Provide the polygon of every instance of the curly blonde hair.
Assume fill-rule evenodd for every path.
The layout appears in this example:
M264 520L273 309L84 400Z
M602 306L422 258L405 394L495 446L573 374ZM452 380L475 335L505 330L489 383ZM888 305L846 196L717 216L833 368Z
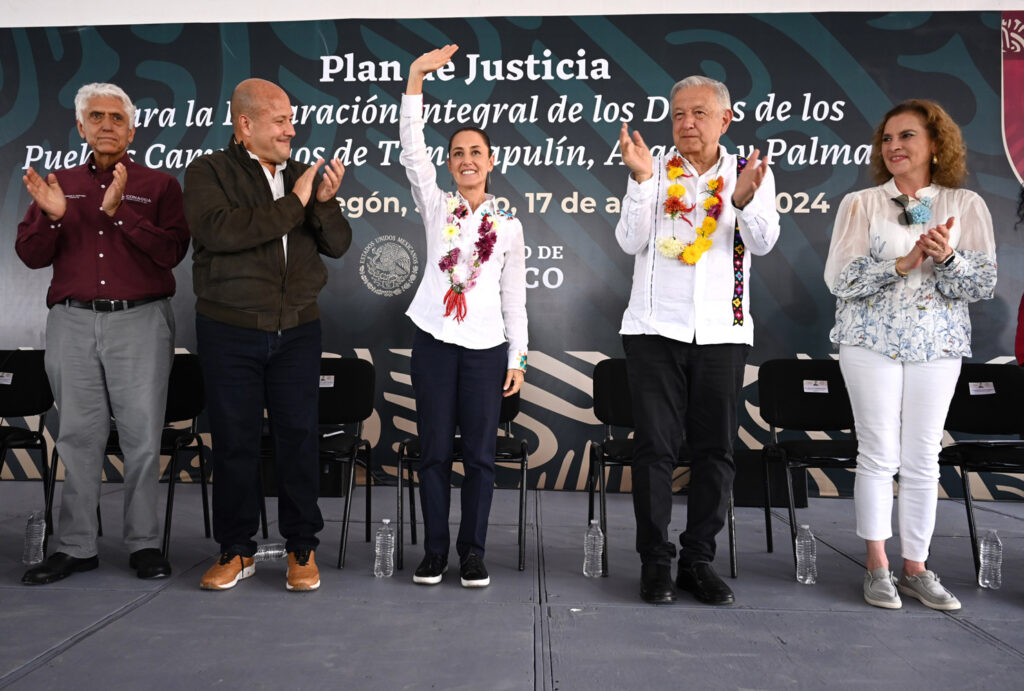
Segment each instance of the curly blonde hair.
M931 165L931 182L941 186L952 188L960 187L967 174L966 163L966 150L959 127L939 104L933 101L922 99L911 99L897 105L887 112L874 132L870 162L871 171L876 184L882 184L892 177L885 165L881 152L881 142L885 127L889 120L896 115L909 112L919 115L923 120L929 135L936 147L935 159Z

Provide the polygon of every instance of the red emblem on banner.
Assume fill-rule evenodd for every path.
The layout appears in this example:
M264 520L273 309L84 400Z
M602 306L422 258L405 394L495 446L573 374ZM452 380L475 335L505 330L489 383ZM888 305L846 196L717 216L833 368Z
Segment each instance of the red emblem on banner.
M1003 125L1004 142L1007 155L1020 182L1024 183L1024 12L1002 12L1001 29Z

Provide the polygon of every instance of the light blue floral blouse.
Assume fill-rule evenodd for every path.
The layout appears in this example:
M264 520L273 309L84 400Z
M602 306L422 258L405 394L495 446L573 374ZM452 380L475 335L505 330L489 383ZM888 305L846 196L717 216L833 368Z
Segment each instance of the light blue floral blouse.
M928 221L901 226L899 220L905 209L893 199L902 195L892 179L880 186L851 193L844 198L838 210L825 269L825 279L830 291L837 297L835 325L830 334L832 343L865 347L901 361L924 362L947 357L969 357L971 353L971 331L968 303L993 297L997 274L992 218L981 197L970 190L929 185L907 201L907 216L912 221L930 215ZM935 265L930 258L904 278L895 272L895 260L909 253L920 235L951 217L955 219L949 237L956 256L948 266Z

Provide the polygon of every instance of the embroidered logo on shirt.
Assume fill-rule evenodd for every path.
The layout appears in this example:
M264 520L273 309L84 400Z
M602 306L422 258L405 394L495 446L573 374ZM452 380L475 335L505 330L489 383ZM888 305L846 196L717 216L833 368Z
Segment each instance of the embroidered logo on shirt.
M125 193L122 197L123 201L129 201L144 204L149 204L153 201L149 198L131 194Z
M81 199L86 198L87 195L83 194L71 194L65 193L65 199Z

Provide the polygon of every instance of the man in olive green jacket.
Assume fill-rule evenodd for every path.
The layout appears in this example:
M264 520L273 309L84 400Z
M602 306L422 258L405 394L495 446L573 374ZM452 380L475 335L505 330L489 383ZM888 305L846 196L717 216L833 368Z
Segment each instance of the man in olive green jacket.
M289 97L278 85L252 78L237 85L230 104L235 136L225 149L197 159L186 169L184 206L193 236L193 281L197 302L196 334L204 375L214 459L213 525L222 556L202 577L202 589L225 590L254 573L255 536L259 521L258 459L264 407L268 412L277 468L279 525L288 550L288 591L316 590L320 582L314 555L323 521L318 506L318 390L321 335L317 297L327 280L327 270L319 254L339 258L351 244L351 229L334 198L345 171L339 160L307 166L289 158L294 133Z

